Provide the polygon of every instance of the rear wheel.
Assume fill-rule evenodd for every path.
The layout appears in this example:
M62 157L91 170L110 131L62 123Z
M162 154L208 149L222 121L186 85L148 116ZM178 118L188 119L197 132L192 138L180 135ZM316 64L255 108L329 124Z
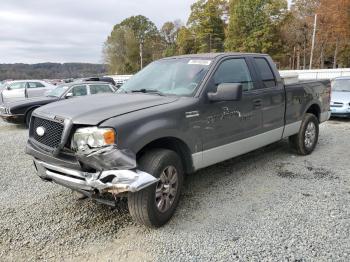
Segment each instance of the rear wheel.
M289 140L293 148L301 155L307 155L312 153L317 145L319 133L319 124L318 120L315 115L307 113L304 118L303 120L298 134L295 135L290 137Z
M128 194L128 205L130 213L134 220L139 223L151 227L159 227L168 222L173 215L178 204L183 182L183 169L181 161L178 155L174 151L163 149L155 149L145 154L139 161L139 169L159 178L158 182L138 192Z

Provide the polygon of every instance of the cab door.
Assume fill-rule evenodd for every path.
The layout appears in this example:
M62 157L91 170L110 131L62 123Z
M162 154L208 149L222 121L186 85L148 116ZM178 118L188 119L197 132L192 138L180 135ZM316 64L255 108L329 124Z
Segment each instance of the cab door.
M27 89L27 94L28 98L37 97L43 96L48 89L45 86L45 85L39 82L28 82Z
M3 91L3 94L2 92L4 102L9 102L13 101L22 100L26 98L25 91L26 93L26 82L15 82L7 85Z
M280 130L277 132L276 141L281 139L283 131L285 115L285 94L284 83L276 77L272 68L274 62L266 57L261 56L252 58L252 62L254 65L260 88L259 88L261 95L262 124L262 132L268 132L272 130Z
M244 139L255 136L261 132L262 124L262 117L260 101L262 97L259 92L258 86L254 79L250 69L250 65L245 58L233 57L224 60L220 63L210 79L207 85L204 95L204 101L201 111L201 119L203 122L202 132L203 150L203 165L207 166L233 157L240 154L243 149L239 146L235 146L235 142L244 140ZM243 94L240 101L233 101L211 102L207 97L208 92L216 92L218 85L224 83L240 83L243 87Z

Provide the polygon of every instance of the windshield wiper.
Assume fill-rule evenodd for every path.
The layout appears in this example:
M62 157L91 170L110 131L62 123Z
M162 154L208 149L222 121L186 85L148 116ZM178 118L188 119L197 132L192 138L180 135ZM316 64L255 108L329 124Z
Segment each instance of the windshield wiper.
M151 93L156 94L162 96L163 96L165 95L161 92L157 90L145 89L141 89L137 90L133 90L130 92L135 93Z

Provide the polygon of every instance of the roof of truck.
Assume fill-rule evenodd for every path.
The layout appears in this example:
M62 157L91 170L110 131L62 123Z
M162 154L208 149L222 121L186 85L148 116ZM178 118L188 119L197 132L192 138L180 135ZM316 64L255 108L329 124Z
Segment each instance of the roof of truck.
M212 59L216 58L220 56L228 56L226 55L235 56L268 56L267 54L253 53L248 53L230 52L223 52L219 53L210 53L192 54L182 55L178 56L170 57L167 59L175 58L203 58ZM166 59L168 58L164 58Z

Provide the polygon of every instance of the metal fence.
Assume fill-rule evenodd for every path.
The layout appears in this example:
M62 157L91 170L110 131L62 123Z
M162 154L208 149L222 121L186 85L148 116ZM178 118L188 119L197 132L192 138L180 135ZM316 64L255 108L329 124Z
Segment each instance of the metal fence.
M281 76L292 75L298 75L300 81L301 80L308 80L329 79L333 79L337 77L346 76L350 76L350 68L345 68L341 69L325 69L305 70L284 70L280 71Z

